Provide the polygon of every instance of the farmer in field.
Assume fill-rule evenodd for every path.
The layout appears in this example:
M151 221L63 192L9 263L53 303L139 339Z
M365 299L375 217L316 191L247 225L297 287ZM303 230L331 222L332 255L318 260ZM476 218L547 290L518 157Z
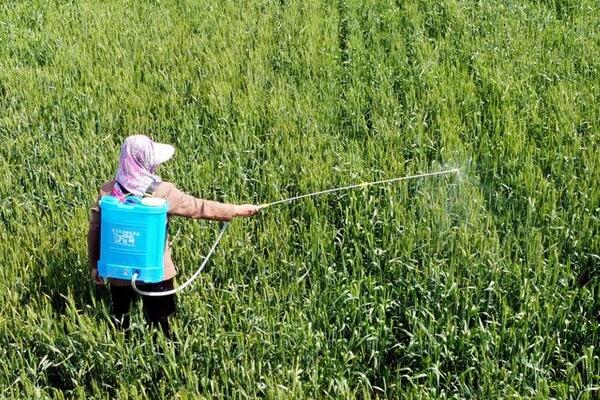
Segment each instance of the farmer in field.
M196 198L181 191L172 183L162 181L155 173L158 166L172 157L175 150L171 145L156 143L145 135L135 135L127 138L122 145L119 165L115 178L102 184L98 199L92 208L88 234L88 252L92 280L98 285L103 285L104 281L98 275L97 265L100 255L99 245L100 237L100 215L99 200L102 196L111 195L123 200L127 195L140 197L149 196L165 199L168 203L168 214L198 219L206 219L220 221L228 221L235 217L248 217L256 214L260 208L251 204L239 205L227 204ZM127 329L129 325L129 307L136 296L129 280L123 280L110 278L111 312L119 329ZM152 326L159 328L169 337L169 328L168 317L175 312L175 294L158 297L142 296L145 320ZM171 257L170 243L167 241L164 252L164 281L137 285L143 292L165 292L173 289L176 269Z

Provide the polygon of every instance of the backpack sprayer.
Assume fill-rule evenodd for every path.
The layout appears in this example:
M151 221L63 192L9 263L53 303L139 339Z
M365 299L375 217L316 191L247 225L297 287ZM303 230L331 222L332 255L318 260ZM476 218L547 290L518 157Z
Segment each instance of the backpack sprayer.
M155 297L164 296L176 293L191 284L199 275L211 257L229 225L229 221L223 224L215 241L198 269L186 282L174 289L162 292L149 292L140 290L136 285L136 281L151 283L163 281L164 259L168 204L163 198L128 198L124 204L113 196L103 196L100 202L101 214L101 239L99 269L99 275L104 278L130 279L132 287L138 294ZM346 190L406 180L429 177L460 172L458 168L435 172L413 175L340 187L297 196L260 205L261 209L310 197Z
M150 197L140 198L133 196L127 196L123 202L113 196L103 196L99 203L101 210L100 256L98 263L99 276L103 278L112 278L129 280L133 277L145 282L159 282L163 280L164 266L164 252L166 240L168 203L163 199Z

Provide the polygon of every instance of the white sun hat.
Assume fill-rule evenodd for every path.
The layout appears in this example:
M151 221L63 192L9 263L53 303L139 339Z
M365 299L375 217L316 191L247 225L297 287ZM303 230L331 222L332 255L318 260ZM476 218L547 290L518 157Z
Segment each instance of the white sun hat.
M167 144L153 142L154 157L157 165L162 163L172 158L174 154L175 150L174 146Z

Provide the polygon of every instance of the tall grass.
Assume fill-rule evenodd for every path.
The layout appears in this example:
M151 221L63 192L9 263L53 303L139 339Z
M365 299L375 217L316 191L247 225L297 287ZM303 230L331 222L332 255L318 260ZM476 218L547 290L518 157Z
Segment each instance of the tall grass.
M594 1L477 1L448 0L388 1L230 1L102 2L57 0L0 3L0 396L7 398L501 398L505 397L593 399L600 390L599 328L599 185L600 5ZM179 296L173 343L151 333L137 309L130 338L118 333L108 324L108 294L89 283L85 241L88 213L100 183L114 175L121 139L136 132L176 145L177 155L158 172L198 196L230 202L264 202L339 185L452 167L462 168L460 178L442 177L332 195L268 209L254 219L235 222L199 283ZM170 225L181 277L191 274L217 231L213 223L176 220Z

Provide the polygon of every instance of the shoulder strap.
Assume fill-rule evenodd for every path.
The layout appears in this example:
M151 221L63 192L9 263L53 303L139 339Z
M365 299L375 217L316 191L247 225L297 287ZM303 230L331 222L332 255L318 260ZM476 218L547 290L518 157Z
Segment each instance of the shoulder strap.
M151 197L154 193L161 182L157 182L155 181L150 184L150 185L146 190L144 194L144 196Z

